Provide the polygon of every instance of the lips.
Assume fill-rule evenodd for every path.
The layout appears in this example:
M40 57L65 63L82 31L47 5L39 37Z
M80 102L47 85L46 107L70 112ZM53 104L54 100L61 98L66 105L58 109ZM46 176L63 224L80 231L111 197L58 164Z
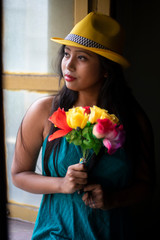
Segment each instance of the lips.
M71 82L75 80L76 78L70 75L66 74L65 75L64 77L67 82Z

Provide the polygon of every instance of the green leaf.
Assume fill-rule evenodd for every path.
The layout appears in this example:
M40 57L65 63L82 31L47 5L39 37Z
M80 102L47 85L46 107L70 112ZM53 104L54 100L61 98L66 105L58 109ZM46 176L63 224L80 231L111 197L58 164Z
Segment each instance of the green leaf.
M93 127L94 125L89 122L88 122L84 129L79 129L81 128L75 129L77 130L74 129L65 136L67 141L70 143L73 143L75 145L81 146L82 151L83 155L83 157L85 157L88 150L93 149L93 150L97 155L100 150L101 146L102 148L103 143L101 139L97 139L93 134Z

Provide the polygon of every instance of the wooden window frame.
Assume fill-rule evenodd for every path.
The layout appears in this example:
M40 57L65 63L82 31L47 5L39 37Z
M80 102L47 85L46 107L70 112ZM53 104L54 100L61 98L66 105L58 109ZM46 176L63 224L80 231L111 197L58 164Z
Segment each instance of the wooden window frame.
M58 91L59 89L59 85L58 76L53 74L54 75L29 74L8 73L4 72L2 78L3 76L3 89L12 90L23 90L36 91L47 92L51 92L53 93ZM89 4L89 0L74 0L74 24L75 24L88 14L89 10ZM101 12L105 14L110 15L110 1L112 0L91 0L92 6L94 6L94 8L90 10L93 11Z
M42 92L53 93L57 92L59 89L59 79L57 75L52 74L48 75L36 74L28 74L8 73L3 73L3 89L12 90L25 90ZM89 0L74 0L74 24L75 24L82 19L82 18L86 16L89 11L95 11L110 15L110 0L94 0L90 1L92 7L89 10ZM9 202L7 206L9 213L11 214L9 214L11 218L17 218L22 219L26 221L35 222L37 215L38 211L38 207L18 203L10 201Z
M27 90L31 91L50 92L57 92L59 89L59 80L58 76L54 75L50 75L32 74L8 74L4 73L3 76L3 89L12 90Z

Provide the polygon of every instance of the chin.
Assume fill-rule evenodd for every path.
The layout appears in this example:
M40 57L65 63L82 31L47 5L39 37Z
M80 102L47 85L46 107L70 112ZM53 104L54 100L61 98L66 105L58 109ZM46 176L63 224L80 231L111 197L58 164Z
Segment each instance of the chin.
M70 84L66 83L66 87L71 90L75 91L79 91L80 89L75 86L74 86Z

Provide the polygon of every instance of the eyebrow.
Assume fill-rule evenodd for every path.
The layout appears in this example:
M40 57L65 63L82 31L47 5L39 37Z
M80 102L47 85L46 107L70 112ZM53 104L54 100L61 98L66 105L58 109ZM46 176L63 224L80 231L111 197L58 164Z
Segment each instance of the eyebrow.
M77 52L81 53L79 52L84 53L88 55L91 56L93 55L89 54L91 53L82 49L78 50L75 51ZM70 51L72 50L68 47L66 46L65 45L65 49L69 50Z

